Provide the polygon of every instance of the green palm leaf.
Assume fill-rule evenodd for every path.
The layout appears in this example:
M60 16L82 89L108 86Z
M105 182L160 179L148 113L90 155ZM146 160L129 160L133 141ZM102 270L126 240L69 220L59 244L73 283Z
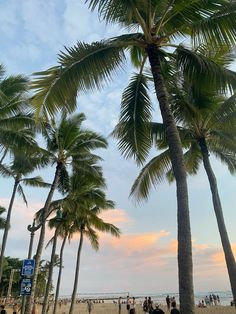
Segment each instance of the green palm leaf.
M26 197L22 186L21 185L20 183L17 188L17 191L22 198L24 202L26 205L27 207L28 205L27 198Z
M147 156L150 149L151 144L150 139L150 128L148 122L150 121L152 109L151 103L148 94L148 89L146 77L142 73L133 75L129 84L122 95L121 110L119 122L112 134L118 141L118 148L126 158L134 157L138 163L142 163Z
M203 42L208 42L214 45L214 47L218 47L223 44L224 45L226 44L232 47L235 45L236 35L235 23L236 17L236 5L235 1L219 1L221 5L217 11L213 14L206 18L200 19L195 23L191 27L191 35L196 46L200 45Z
M219 89L223 91L227 91L227 89L233 90L236 86L236 75L233 71L226 69L214 62L209 60L209 59L200 53L195 52L187 49L181 46L176 49L175 54L178 68L180 68L193 84L195 83L200 84L201 87L206 86L209 88L215 88Z
M156 186L156 185L164 180L166 172L170 171L171 165L169 154L169 150L166 150L150 160L141 170L132 187L130 195L133 196L139 201L143 199L147 199L150 192L150 189L151 185Z
M36 177L29 178L25 178L20 181L23 183L25 184L23 185L34 187L38 187L47 188L51 187L51 184L44 182L44 181L40 176L36 176Z
M46 110L51 115L60 109L63 109L71 112L75 109L77 92L84 91L90 89L97 89L101 88L102 84L111 80L111 76L120 65L124 59L123 49L116 47L109 42L103 41L105 42L96 42L89 45L82 42L78 42L77 45L71 48L66 48L66 52L61 52L59 56L60 67L55 67L43 72L39 72L34 74L36 78L33 80L32 87L36 93L32 100L32 102L37 109L38 115L42 110Z

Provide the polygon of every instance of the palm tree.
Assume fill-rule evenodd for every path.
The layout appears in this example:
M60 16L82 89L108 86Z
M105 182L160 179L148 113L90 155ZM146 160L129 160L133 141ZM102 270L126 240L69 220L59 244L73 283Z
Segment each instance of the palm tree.
M108 82L117 68L121 67L127 55L125 51L130 50L132 61L140 70L132 79L130 85L132 92L125 94L122 101L134 106L136 110L134 116L130 116L127 110L127 121L135 127L129 126L126 131L127 137L132 138L132 142L129 146L125 136L119 146L125 156L130 157L134 156L138 163L143 162L150 147L146 142L149 131L145 122L140 117L139 113L144 111L143 104L151 104L147 92L147 83L143 73L144 67L148 60L150 66L156 94L167 135L171 161L177 186L178 228L178 256L180 307L183 314L189 314L194 313L194 304L192 274L192 254L186 173L181 143L173 115L170 109L168 96L163 75L163 66L176 59L180 69L190 78L197 77L198 83L210 82L215 85L221 84L223 89L230 83L235 84L235 77L231 76L229 70L219 75L219 67L198 51L192 51L181 45L176 44L176 38L191 39L196 46L206 43L218 50L221 45L231 47L235 44L236 35L235 31L236 3L222 0L217 0L213 2L203 1L198 1L132 0L86 0L92 10L98 9L99 17L109 23L116 23L131 30L137 29L137 32L125 34L106 40L89 44L81 42L71 48L66 48L66 52L61 52L59 56L59 65L42 72L36 73L36 78L33 83L33 87L36 91L33 101L38 113L46 111L52 114L61 108L71 111L76 107L77 92L100 88L104 82ZM151 106L146 106L145 117L150 122ZM139 129L138 135L133 131Z
M62 251L60 255L60 265L59 274L56 297L54 306L54 310L56 313L57 299L58 299L60 280L62 268L62 256L66 238L70 239L74 232L78 232L78 228L75 228L74 220L77 218L74 216L78 214L71 211L71 202L73 202L73 207L75 200L80 203L83 201L89 202L89 201L94 203L104 197L104 195L98 192L94 187L105 187L105 184L100 167L96 167L98 171L96 176L90 176L90 177L86 174L85 176L83 172L77 170L75 174L70 177L70 189L68 195L63 199L52 202L50 208L50 214L56 210L58 214L58 208L63 208L63 210L60 219L58 219L58 215L54 218L49 220L49 228L55 228L55 232L53 238L49 241L52 242L51 262L51 266L49 272L45 295L44 299L43 304L42 312L45 312L48 306L49 294L52 281L53 269L53 263L56 250L57 240L59 235L63 237Z
M2 275L3 267L3 263L5 250L7 242L8 234L10 226L11 216L15 198L17 191L21 195L27 206L27 200L22 185L30 186L35 187L49 187L50 185L44 182L42 178L38 176L34 177L26 177L31 173L37 168L42 167L42 160L41 156L37 153L31 155L26 157L25 155L15 153L12 163L9 167L4 165L0 165L0 173L5 176L10 177L14 179L14 184L7 212L6 222L3 236L1 248L0 263L0 283Z
M31 113L33 110L29 105L29 100L27 96L27 92L29 88L29 80L25 77L21 75L11 76L5 77L5 71L3 65L0 64L0 147L2 155L0 162L1 164L8 151L12 148L24 150L28 149L30 145L31 147L34 143L30 129L35 128L35 123Z
M181 78L179 79L175 76L176 85L172 89L172 110L178 124L180 125L179 130L182 144L186 151L184 155L186 167L190 174L196 174L202 161L209 181L212 196L213 204L225 257L228 272L233 296L236 301L236 264L225 224L221 202L217 185L217 181L210 162L210 154L214 155L218 159L228 167L230 173L236 173L236 147L235 143L236 137L236 96L234 95L227 99L213 91L199 91ZM169 150L167 149L146 164L141 171L132 188L131 193L139 200L148 197L150 186L155 185L163 180L166 174L169 180L173 180L173 172L170 161ZM163 149L167 146L163 125L154 122L152 125L153 134L155 134L158 146Z
M82 124L85 119L84 114L79 114L69 117L63 114L60 121L57 124L53 119L44 131L44 135L46 142L47 149L45 152L52 164L55 164L56 167L52 185L42 210L42 216L40 232L35 259L35 270L32 282L32 290L30 298L27 301L25 314L31 314L31 303L30 299L34 301L34 296L36 285L38 272L38 268L43 248L45 235L45 227L46 217L48 217L50 205L52 201L53 195L56 189L63 193L67 192L69 188L68 184L69 180L68 172L70 165L73 165L73 171L77 171L80 169L89 176L93 174L95 176L97 171L96 167L93 167L96 162L101 159L96 155L91 153L95 149L107 147L107 142L103 137L92 131L82 128Z
M99 194L98 201L98 205L94 198L93 202L89 202L86 199L85 202L75 202L71 209L75 213L74 228L80 233L80 237L77 254L75 274L74 284L73 289L69 314L74 313L74 307L78 288L79 270L80 264L81 254L84 238L84 236L87 236L93 248L97 250L99 248L98 235L96 230L102 232L110 233L116 237L120 235L119 229L112 224L104 222L98 215L100 214L103 209L111 208L113 206L113 202L106 200L107 199L101 200L105 196L103 192L96 188L95 188L93 192L96 198Z

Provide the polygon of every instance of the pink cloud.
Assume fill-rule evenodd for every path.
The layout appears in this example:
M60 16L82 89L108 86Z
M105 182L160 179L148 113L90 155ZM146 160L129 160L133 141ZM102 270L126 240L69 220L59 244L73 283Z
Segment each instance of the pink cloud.
M119 224L119 225L125 223L132 221L130 220L132 219L128 216L127 211L126 211L122 209L113 209L105 211L99 216L106 222L111 223L116 225Z

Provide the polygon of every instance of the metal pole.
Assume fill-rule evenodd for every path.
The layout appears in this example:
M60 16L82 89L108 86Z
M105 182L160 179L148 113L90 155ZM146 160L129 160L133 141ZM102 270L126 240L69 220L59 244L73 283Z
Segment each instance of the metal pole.
M30 240L28 252L28 259L31 259L32 256L33 244L35 232L35 218L33 221L32 227L31 225L30 229L28 225L28 229L30 232Z
M35 218L33 221L32 227L30 224L27 228L29 232L30 230L30 240L28 252L28 259L31 259L32 256L33 244L35 232ZM26 302L26 297L25 294L22 298L21 314L24 314L25 310Z

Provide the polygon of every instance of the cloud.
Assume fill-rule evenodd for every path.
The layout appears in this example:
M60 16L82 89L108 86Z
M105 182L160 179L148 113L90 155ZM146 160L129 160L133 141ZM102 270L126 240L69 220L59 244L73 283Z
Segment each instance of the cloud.
M126 223L131 222L131 218L130 218L125 210L121 209L112 209L110 210L105 211L99 216L106 222L111 223L116 225L119 224L119 225L122 224Z
M118 250L123 252L123 254L130 256L130 255L138 253L147 251L148 250L156 247L156 245L160 239L169 235L169 232L165 231L166 230L162 230L158 232L143 233L137 234L129 234L123 235L122 234L120 238L114 238L106 237L103 241L107 244L105 245L111 246L114 250Z

